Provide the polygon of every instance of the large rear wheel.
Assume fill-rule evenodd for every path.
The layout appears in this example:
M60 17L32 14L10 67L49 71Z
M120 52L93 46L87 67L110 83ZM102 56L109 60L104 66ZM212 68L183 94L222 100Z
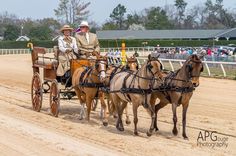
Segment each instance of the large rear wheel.
M53 80L51 84L50 91L50 110L52 115L56 117L58 117L60 106L60 90L58 88L58 84L56 80Z
M39 112L41 110L43 98L42 86L39 73L36 72L33 76L32 80L31 89L31 94L32 106L33 110Z

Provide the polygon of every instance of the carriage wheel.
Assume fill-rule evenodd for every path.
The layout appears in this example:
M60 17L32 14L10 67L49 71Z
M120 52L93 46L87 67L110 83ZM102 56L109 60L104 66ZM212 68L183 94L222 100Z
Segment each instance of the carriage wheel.
M58 117L60 104L60 92L58 88L58 84L56 80L53 80L51 84L50 91L50 110L53 116Z
M33 76L32 80L31 89L31 94L32 106L33 110L39 112L42 106L43 96L41 95L43 95L42 91L42 87L39 73L36 72Z

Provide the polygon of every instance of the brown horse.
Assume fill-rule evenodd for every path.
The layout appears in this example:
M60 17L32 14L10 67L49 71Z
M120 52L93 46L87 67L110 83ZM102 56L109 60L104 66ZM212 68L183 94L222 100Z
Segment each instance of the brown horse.
M109 85L111 80L114 76L115 74L125 70L136 71L138 70L138 62L136 57L132 56L133 57L128 57L126 56L127 63L126 66L120 65L122 66L115 66L113 65L108 67L106 74L107 76L106 81L106 85ZM111 115L112 113L115 118L118 116L116 116L115 107L114 103L110 100L110 96L108 93L107 105L108 103L108 109ZM125 108L126 120L126 124L130 124L131 122L129 118L128 111L128 104Z
M150 99L152 90L152 87L156 87L160 85L160 83L162 76L161 72L162 66L158 59L154 58L149 55L147 62L145 62L139 70L135 72L131 72L125 71L118 73L114 76L110 83L110 89L111 99L115 105L118 116L117 122L116 124L116 128L121 131L124 131L124 129L122 121L122 117L123 111L126 106L128 102L132 102L134 119L134 134L138 136L137 126L138 118L137 114L137 110L140 105L143 105L147 110L151 112L152 121L151 124L150 128L147 134L149 137L154 129L155 111L154 113L155 108L155 104L151 105L150 103Z
M196 55L191 55L186 61L180 69L173 73L168 74L164 76L165 80L164 85L168 88L167 86L172 87L174 91L160 91L152 93L151 98L151 104L154 104L157 98L161 100L160 101L155 107L156 118L155 121L155 127L156 131L158 130L157 123L157 114L160 109L164 107L169 103L173 104L172 105L173 117L174 127L172 131L173 134L175 135L179 134L176 126L177 120L176 110L178 106L182 104L183 109L182 116L182 121L183 131L182 135L184 139L188 139L187 135L186 134L186 117L187 109L189 105L189 102L193 94L193 89L199 85L199 79L200 75L203 70L203 65L201 59L202 55L200 58Z
M105 80L106 76L107 63L107 59L105 57L97 56L97 58L95 61L95 66L89 67L82 67L77 69L74 73L72 77L72 83L74 87L74 89L79 99L82 106L82 108L80 114L80 120L81 118L82 120L85 115L84 103L87 107L87 115L88 122L90 119L90 114L92 101L94 100L98 93L98 89L102 86ZM103 121L104 126L107 126L108 124L107 108L105 102L100 99L101 101L101 106L104 110Z

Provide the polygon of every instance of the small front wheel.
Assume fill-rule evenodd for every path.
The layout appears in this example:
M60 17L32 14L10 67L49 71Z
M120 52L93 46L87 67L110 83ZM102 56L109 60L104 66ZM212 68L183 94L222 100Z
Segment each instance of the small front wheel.
M51 84L50 91L50 111L53 116L58 117L60 106L60 90L58 88L58 84L56 80L53 80Z

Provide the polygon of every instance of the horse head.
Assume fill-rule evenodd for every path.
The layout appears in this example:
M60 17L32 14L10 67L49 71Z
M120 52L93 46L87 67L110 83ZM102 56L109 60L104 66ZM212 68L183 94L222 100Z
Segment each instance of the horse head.
M159 56L159 55L155 57L154 57L150 55L148 56L148 60L146 64L146 71L149 71L151 73L152 77L163 78L163 76L161 72L163 68L162 64L161 63L158 58Z
M106 71L108 67L107 58L108 57L102 56L97 56L96 63L95 62L95 67L99 74L99 78L102 83L105 81L106 75Z
M133 57L128 57L126 56L127 63L126 68L133 71L137 71L138 69L138 61L136 57L132 56Z
M187 59L186 64L186 72L187 70L188 77L191 81L194 86L195 87L199 86L199 78L202 71L203 73L204 68L203 64L201 60L201 58L204 56L192 55Z

